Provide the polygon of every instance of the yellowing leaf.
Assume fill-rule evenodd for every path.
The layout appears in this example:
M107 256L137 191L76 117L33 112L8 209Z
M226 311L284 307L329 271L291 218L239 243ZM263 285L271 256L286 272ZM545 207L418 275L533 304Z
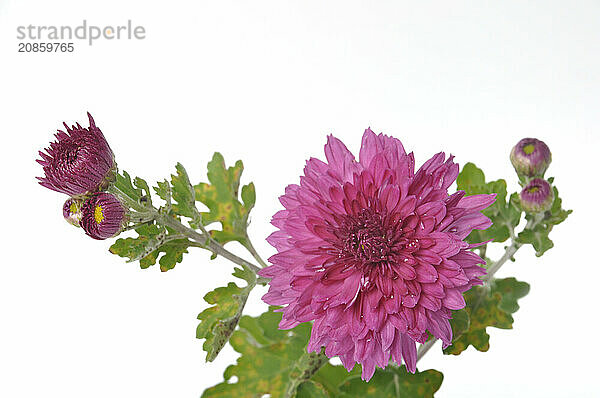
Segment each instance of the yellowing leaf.
M518 281L514 278L495 279L489 288L477 286L472 288L463 295L467 304L465 309L469 317L470 323L467 331L454 338L452 345L443 350L445 354L458 355L472 344L478 351L487 351L489 347L489 336L486 330L487 327L494 327L504 329L511 329L514 320L511 314L520 309L516 301L524 296L530 291L527 283Z
M202 219L205 225L217 222L221 224L221 230L210 230L211 236L218 242L222 244L232 241L237 241L245 245L247 241L246 231L249 213L255 202L255 186L251 183L242 188L242 203L238 198L238 193L243 166L242 161L237 161L234 166L226 168L223 157L220 153L215 153L212 160L208 164L208 178L210 183L201 183L194 186L196 200L201 202L207 206L210 212L202 212Z
M197 328L197 338L202 339L206 339L203 345L204 350L207 352L206 361L213 361L227 342L234 331L241 316L249 294L256 284L256 277L253 271L237 269L234 275L246 280L247 286L243 288L238 287L235 283L231 282L225 287L220 287L206 294L204 300L208 303L214 305L201 312L197 317L201 321Z

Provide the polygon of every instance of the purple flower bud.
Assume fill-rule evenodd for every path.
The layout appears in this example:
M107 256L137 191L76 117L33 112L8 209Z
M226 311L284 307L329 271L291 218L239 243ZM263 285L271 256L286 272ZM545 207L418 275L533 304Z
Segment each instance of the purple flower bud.
M517 143L513 148L510 155L511 162L519 175L531 177L538 176L542 176L551 162L551 153L548 147L544 142L534 138L524 138Z
M52 190L72 196L77 196L103 189L113 177L116 167L113 153L102 133L96 126L92 117L88 112L90 127L85 129L79 125L68 127L65 122L66 133L60 130L56 135L57 141L51 143L49 147L45 149L46 153L39 151L41 158L36 161L43 166L45 177L37 177L41 185Z
M543 212L549 210L552 206L554 199L554 193L549 183L545 180L539 178L535 178L529 182L521 192L520 195L521 206L526 212L533 213Z
M72 198L68 198L65 202L63 206L63 215L66 221L75 226L78 227L82 216L81 210L81 206L82 202Z
M81 208L82 217L80 223L86 234L95 239L102 240L112 237L120 233L125 223L126 210L118 199L114 195L102 192L94 194L84 202Z

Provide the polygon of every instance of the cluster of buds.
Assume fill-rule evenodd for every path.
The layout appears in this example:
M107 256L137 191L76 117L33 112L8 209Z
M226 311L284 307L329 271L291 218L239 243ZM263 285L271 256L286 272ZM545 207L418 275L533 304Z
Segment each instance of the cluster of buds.
M59 130L55 136L56 140L43 152L39 152L41 158L36 161L43 166L44 177L37 177L41 185L50 189L70 196L63 205L63 215L66 221L78 227L82 227L86 234L95 239L107 239L120 233L126 223L127 211L118 198L111 194L104 192L114 179L116 171L116 165L113 152L101 131L96 125L92 116L88 113L90 127L86 128L81 127L78 123L70 127L65 123L66 132Z
M513 148L510 155L510 159L519 177L525 183L524 187L520 193L520 199L522 208L529 213L537 213L544 212L550 209L554 200L554 192L549 182L543 178L546 171L552 160L552 156L548 147L544 142L534 138L524 138L517 143Z

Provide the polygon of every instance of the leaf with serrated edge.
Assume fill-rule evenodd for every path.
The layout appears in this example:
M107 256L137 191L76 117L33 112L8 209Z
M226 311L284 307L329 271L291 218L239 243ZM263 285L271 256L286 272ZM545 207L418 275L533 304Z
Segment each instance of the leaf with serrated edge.
M146 251L149 244L151 244L152 239L159 235L161 231L157 225L152 224L150 225L143 225L135 229L138 234L137 238L130 237L117 239L115 243L110 247L109 251L114 254L118 255L121 257L127 257L131 261L136 258L138 258Z
M469 328L448 347L443 350L445 354L458 355L472 344L478 351L487 351L489 347L489 336L486 330L487 327L494 327L504 329L511 329L514 320L511 314L519 309L517 299L524 297L529 291L528 283L517 281L514 277L504 279L495 279L490 288L477 286L464 293L465 300L467 304L465 309L469 316L470 322Z
M213 361L227 342L234 331L241 316L249 294L256 284L256 277L252 270L237 268L233 275L243 279L247 282L247 286L243 288L238 287L235 283L231 282L225 287L220 287L206 294L204 300L213 306L206 309L198 315L198 319L201 321L197 328L196 336L200 339L206 339L203 345L203 349L207 352L206 361Z
M563 222L572 212L572 210L564 210L562 207L562 200L559 196L557 188L553 186L554 196L554 200L551 209L542 215L527 214L525 218L531 221L537 217L542 216L533 229L526 229L520 232L517 238L517 242L521 244L531 244L536 252L536 256L540 257L555 245L549 237L549 234L553 227Z
M255 186L251 183L242 188L242 195L243 205L238 198L238 192L243 165L239 160L234 166L226 168L223 157L220 153L215 153L212 159L208 164L208 178L210 183L201 183L194 186L196 200L201 202L208 207L209 212L202 212L202 220L206 226L212 223L219 222L222 229L210 231L212 238L222 244L232 241L238 241L246 246L247 242L246 231L249 213L255 202Z
M139 177L135 177L134 181L133 182L136 187L144 192L143 196L139 199L141 200L145 197L149 205L151 205L151 194L150 189L146 181L143 179Z
M339 397L344 398L362 397L389 398L407 397L416 398L433 398L435 392L439 390L443 380L443 376L441 372L432 369L421 372L418 371L414 374L407 372L404 366L398 367L389 366L384 370L378 369L371 380L367 383L363 382L359 377L353 377L344 382L340 387L342 393Z
M172 208L175 214L191 218L196 217L197 213L195 205L195 194L194 189L190 182L188 175L184 167L179 163L177 163L176 168L177 174L171 175L172 197L175 202L172 204Z
M156 194L162 199L166 201L171 199L171 191L170 186L168 181L161 181L157 182L157 187L154 187Z
M131 261L139 258L140 267L145 269L155 264L161 253L164 253L159 260L160 268L162 272L172 269L176 264L181 262L183 254L187 253L187 249L192 243L186 238L170 240L156 247L155 240L161 232L160 228L153 224L147 224L134 229L139 234L136 238L131 237L125 238L120 238L110 247L109 251L114 254L127 258Z
M519 310L518 300L528 294L531 286L528 283L516 280L513 276L508 278L500 279L494 279L492 283L492 291L501 293L501 300L499 304L499 308L508 313L514 313Z
M496 242L502 242L507 240L510 236L510 231L519 224L521 213L520 208L516 207L513 197L507 202L506 198L507 194L507 187L506 182L502 179L485 183L485 174L472 163L467 163L461 171L457 179L457 186L459 190L464 190L466 195L487 194L496 193L496 199L494 203L482 211L483 214L491 219L493 223L489 228L483 231L479 230L473 230L467 238L468 243L478 243L492 240Z
M552 248L554 245L552 241L549 237L549 230L542 225L538 224L532 229L525 229L519 233L517 241L522 244L531 244L536 251L536 256L540 257L548 250Z
M256 318L244 316L240 320L239 329L234 332L229 340L234 350L241 354L236 364L228 367L224 374L225 381L204 391L202 398L225 397L231 398L246 397L259 397L269 393L271 398L283 398L297 361L306 351L306 346L310 333L310 323L304 323L291 330L277 330L277 324L281 318L281 314L270 311ZM236 382L228 382L233 376L238 377Z

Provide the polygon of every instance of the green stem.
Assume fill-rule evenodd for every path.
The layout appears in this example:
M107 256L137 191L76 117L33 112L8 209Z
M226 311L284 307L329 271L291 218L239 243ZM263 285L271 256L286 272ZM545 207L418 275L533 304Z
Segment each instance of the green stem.
M431 338L431 339L427 341L418 348L417 353L417 363L432 347L437 341L438 339L434 337Z
M286 398L291 398L296 396L296 392L301 383L309 379L324 365L329 361L325 354L323 348L319 353L311 352L312 353L305 352L296 362L294 367L290 373L290 380L287 386L284 396Z
M253 257L259 264L262 268L268 267L268 264L263 260L254 247L252 243L247 234L246 233L245 239L246 237L244 246Z
M136 211L140 217L149 221L153 220L161 225L168 226L196 243L191 246L200 247L209 250L216 254L221 256L236 264L246 267L257 273L261 268L254 264L232 253L211 238L209 233L205 230L201 223L197 223L202 229L203 233L199 233L195 230L186 226L175 218L167 214L163 214L153 207L139 203L136 199L131 197L126 194L113 183L108 187L107 191L117 196L128 206ZM258 283L265 284L268 280L264 278L258 278Z
M115 195L120 199L127 205L136 211L140 213L147 213L152 211L156 212L156 209L153 207L148 207L140 203L135 199L130 197L126 194L114 184L110 184L106 191Z
M221 245L210 239L208 241L206 236L184 225L178 220L168 215L160 215L156 222L158 222L173 229L199 244L199 247L207 249L237 264L248 268L252 270L256 273L260 272L260 267L230 252Z

